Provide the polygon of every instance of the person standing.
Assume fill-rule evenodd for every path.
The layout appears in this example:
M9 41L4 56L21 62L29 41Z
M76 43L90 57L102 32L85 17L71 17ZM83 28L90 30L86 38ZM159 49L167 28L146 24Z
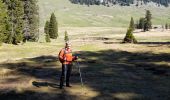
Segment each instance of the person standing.
M62 89L64 85L64 79L66 82L66 87L71 87L70 83L70 79L72 68L72 62L78 59L78 57L77 56L73 56L72 53L71 47L70 43L66 42L65 47L66 48L61 49L59 53L58 57L62 65L62 70L60 78L60 89Z

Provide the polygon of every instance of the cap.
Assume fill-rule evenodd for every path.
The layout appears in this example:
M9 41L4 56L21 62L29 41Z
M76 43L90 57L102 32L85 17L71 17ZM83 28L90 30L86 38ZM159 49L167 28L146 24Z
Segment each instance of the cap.
M70 42L66 42L65 45L65 46L69 46L70 47L71 46Z

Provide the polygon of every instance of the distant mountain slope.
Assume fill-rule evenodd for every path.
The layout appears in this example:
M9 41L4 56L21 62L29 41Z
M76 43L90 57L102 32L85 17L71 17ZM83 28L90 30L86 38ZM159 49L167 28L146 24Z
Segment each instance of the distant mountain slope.
M100 6L96 5L90 6L89 7L86 5L79 5L73 4L68 0L39 0L40 12L40 18L41 18L40 22L41 22L40 26L43 27L46 20L49 19L51 13L54 12L55 12L59 25L60 26L79 27L83 26L84 27L89 27L93 26L102 27L126 27L129 23L131 15L132 17L133 15L135 21L141 17L145 16L145 10L148 9L152 12L153 20L153 24L157 24L161 25L167 23L165 22L170 22L170 7L165 7L163 6L159 7L153 4L154 3L149 3L146 5L142 5L138 7L134 6L136 5L128 6L121 6L117 5L109 7L105 6Z
M109 6L113 5L111 6L118 4L122 6L130 6L132 4L137 5L135 6L146 5L151 2L152 2L156 4L158 5L156 6L161 6L162 5L166 7L168 7L170 2L170 0L68 0L71 2L75 4L84 4L89 6L92 5L102 5Z

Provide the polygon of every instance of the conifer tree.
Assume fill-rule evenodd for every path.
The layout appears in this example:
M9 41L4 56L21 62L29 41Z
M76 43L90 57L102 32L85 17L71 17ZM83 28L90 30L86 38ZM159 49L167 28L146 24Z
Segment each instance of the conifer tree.
M24 11L23 2L20 0L4 0L5 5L6 3L9 18L8 18L6 22L8 23L7 26L8 28L6 29L9 29L7 35L6 42L9 43L16 44L22 41L23 37L23 33L24 21Z
M46 34L45 37L46 42L51 42L49 34Z
M49 34L49 21L46 21L44 28L44 33Z
M49 26L49 32L50 38L55 39L57 39L58 35L58 24L54 13L52 13L51 16Z
M146 18L140 18L139 21L139 29L144 29L145 19Z
M7 27L8 25L6 36L6 40L5 41L6 43L10 43L11 44L13 40L14 28L14 20L13 22L14 18L14 13L13 13L15 6L14 8L15 4L14 6L14 1L10 0L3 0L3 1L5 4L7 8L7 11L8 17L6 21Z
M69 37L67 31L65 31L65 37L64 38L65 42L68 42L69 41Z
M148 9L146 12L146 16L145 17L146 21L144 25L144 31L150 31L148 30L152 28L152 21L151 23L152 16L150 11Z
M131 17L131 19L129 27L130 28L132 29L133 32L135 29L135 27L133 17Z
M49 32L49 21L46 21L44 29L45 36L46 42L51 42Z
M165 24L165 28L167 31L168 27L168 23Z
M0 45L1 45L5 38L6 28L6 21L7 13L6 8L2 1L0 1Z
M14 12L15 20L14 19L15 23L14 21L15 26L14 29L15 27L15 32L14 36L13 43L14 44L20 43L23 39L23 34L24 22L23 17L24 19L24 11L23 2L19 0L15 0L16 5L15 8Z
M1 0L5 4L7 11L7 15L6 20L4 20L6 24L4 29L6 29L4 42L9 43L18 44L20 42L25 40L26 39L30 39L35 41L37 39L39 26L39 18L38 11L37 0Z
M123 41L123 43L137 43L137 41L134 36L133 33L132 29L130 27L127 31L126 35Z
M38 5L37 6L38 1L36 0L22 0L24 4L24 15L25 13L24 18L24 25L25 33L23 33L27 36L29 36L29 38L33 41L37 41L39 32L39 12L38 14L39 10Z
M133 24L131 24L133 20L133 18L131 18L130 25L130 26L127 31L126 35L123 41L123 43L137 43L137 41L134 36L133 33L133 28L134 28Z

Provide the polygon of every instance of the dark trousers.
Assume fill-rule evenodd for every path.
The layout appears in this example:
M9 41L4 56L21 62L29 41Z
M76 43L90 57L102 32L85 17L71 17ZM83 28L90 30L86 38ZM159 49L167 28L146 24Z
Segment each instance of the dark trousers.
M72 70L72 64L62 64L62 71L60 79L60 87L62 87L64 83L65 79L66 81L66 86L67 86L71 85L69 84L71 72Z

